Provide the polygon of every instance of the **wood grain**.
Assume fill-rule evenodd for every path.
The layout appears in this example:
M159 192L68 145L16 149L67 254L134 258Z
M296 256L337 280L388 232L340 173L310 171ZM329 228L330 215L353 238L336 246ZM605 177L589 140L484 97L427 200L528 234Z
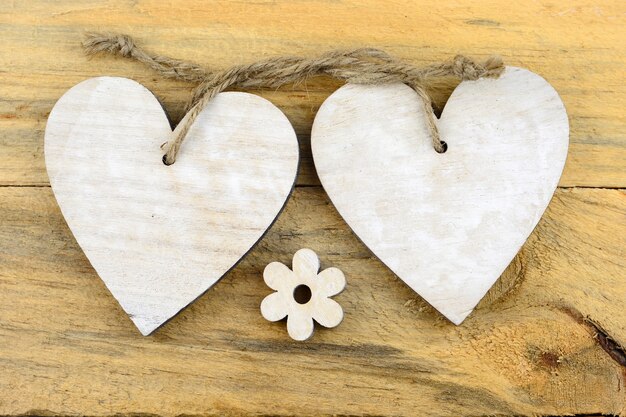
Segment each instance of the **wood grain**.
M569 133L567 114L557 93L544 79L525 69L508 67L499 78L463 82L454 90L437 124L448 151L440 154L434 150L423 102L411 88L401 83L379 86L345 85L331 95L319 109L312 128L311 143L315 165L324 189L348 225L370 250L418 294L455 324L461 324L510 263L537 224L557 187L567 156Z
M624 209L626 194L612 190L560 190L519 257L522 267L515 288L503 294L497 286L460 327L454 326L425 303L387 269L352 235L319 187L298 188L285 211L258 247L214 288L152 336L141 338L90 266L64 222L49 188L7 188L0 189L0 337L1 343L0 413L7 416L37 410L65 414L107 415L136 412L173 416L182 414L215 415L261 414L270 415L428 415L557 415L583 413L625 414L626 367L607 354L586 318L594 322L623 347L626 342L626 283L622 274L626 266ZM334 265L346 273L348 288L335 298L345 310L344 322L334 330L319 329L305 344L288 340L283 323L268 323L259 314L259 302L272 291L262 282L263 267L275 259L288 265L294 252L306 244L319 254L323 268Z
M48 186L43 157L43 137L46 118L54 103L70 87L87 78L103 75L129 77L142 83L158 96L174 122L179 121L192 86L159 78L138 64L111 58L86 59L80 50L80 33L85 30L128 32L153 51L220 68L278 54L314 54L327 49L374 45L418 65L439 61L460 53L481 58L493 53L502 54L506 64L528 68L546 78L559 91L569 115L572 140L561 187L626 187L626 84L624 80L626 17L624 1L512 2L477 1L462 3L446 1L267 1L245 2L188 0L184 5L156 0L7 1L0 8L0 319L0 415L93 415L262 415L513 415L626 414L626 362L625 271L626 199L622 190L563 188L556 195L530 241L462 326L452 326L375 259L354 237L319 187L299 187L269 234L234 271L175 320L149 338L141 338L96 275L69 232ZM321 329L305 344L288 340L282 323L267 323L259 313L259 303L270 291L262 281L262 268L270 261L290 262L294 251L307 246L319 253L323 268L336 265L346 273L349 287L336 298L345 310L345 320L334 330ZM298 183L302 185L319 185L310 156L309 134L316 109L339 84L325 79L312 79L300 85L259 93L284 111L298 133L303 157ZM431 89L439 111L455 85L446 81Z
M183 105L190 95L191 86L180 82L164 81L139 64L109 57L87 59L80 49L80 36L83 30L123 31L133 35L149 50L218 68L280 54L314 55L325 49L367 46L379 47L417 65L439 61L460 53L481 58L494 53L502 55L506 64L527 68L548 80L561 95L569 114L572 133L570 154L561 186L626 187L626 135L625 124L626 90L623 73L626 62L626 15L623 1L615 0L600 4L587 0L574 0L562 4L538 2L501 7L492 1L475 1L458 8L448 2L404 1L397 3L370 1L357 3L318 1L306 2L260 2L246 3L187 1L183 10L156 0L143 0L138 2L86 0L81 2L32 0L27 2L8 1L0 12L0 92L0 121L4 133L0 140L3 147L3 162L0 166L0 185L47 184L41 146L46 117L54 102L70 87L87 78L102 75L129 77L145 85L161 99L175 123L182 118ZM318 184L310 156L308 136L316 109L339 84L327 80L313 79L299 85L261 93L285 112L300 136L304 156L299 184ZM436 102L440 107L454 87L448 83L435 87Z

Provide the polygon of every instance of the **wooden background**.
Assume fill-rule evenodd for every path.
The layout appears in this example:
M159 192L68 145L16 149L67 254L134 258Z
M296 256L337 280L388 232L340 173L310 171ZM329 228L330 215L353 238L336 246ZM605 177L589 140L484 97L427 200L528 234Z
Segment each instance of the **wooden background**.
M4 1L0 10L0 415L199 415L515 415L626 414L626 165L625 111L626 5L623 0L518 2L334 1L179 2L146 0L124 1ZM64 91L85 78L101 75L129 76L153 90L176 123L192 86L162 79L136 63L110 58L85 59L79 45L83 30L123 31L136 37L149 50L218 68L279 54L313 55L329 48L375 45L418 65L446 59L459 52L481 58L498 52L508 64L526 67L544 76L560 93L570 116L571 146L564 176L549 209L518 257L473 314L458 328L445 320L383 266L350 232L319 185L310 156L309 133L316 109L339 84L317 79L276 91L258 92L284 110L299 135L303 157L298 185L282 216L255 250L219 284L153 336L142 338L95 274L65 224L50 189L43 160L43 135L47 114ZM311 341L300 343L289 340L284 323L267 323L259 314L259 303L271 291L262 283L261 270L270 261L290 262L292 253L307 246L319 253L324 267L337 266L347 274L348 289L337 298L347 315L336 330L317 330ZM438 105L442 107L450 88L433 90Z

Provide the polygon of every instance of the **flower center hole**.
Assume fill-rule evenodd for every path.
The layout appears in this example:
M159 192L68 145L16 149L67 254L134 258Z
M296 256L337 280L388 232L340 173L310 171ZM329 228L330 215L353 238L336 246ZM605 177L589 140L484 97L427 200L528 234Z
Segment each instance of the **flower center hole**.
M309 302L311 298L312 294L311 289L306 285L303 284L299 285L294 289L293 296L296 302L300 304L305 304Z

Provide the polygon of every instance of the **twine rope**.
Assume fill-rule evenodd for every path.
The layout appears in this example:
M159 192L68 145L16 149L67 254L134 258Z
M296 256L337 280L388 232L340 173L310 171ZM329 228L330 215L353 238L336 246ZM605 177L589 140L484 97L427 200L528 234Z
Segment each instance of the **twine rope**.
M216 95L229 88L277 88L286 84L300 82L312 76L326 75L348 83L369 84L403 83L411 87L420 97L425 111L427 127L430 133L433 148L440 153L445 152L446 148L440 137L432 107L432 101L425 88L433 78L454 77L462 80L474 80L485 77L496 78L505 70L501 57L493 56L481 63L460 54L451 60L422 67L417 67L397 59L378 49L364 48L349 50L330 51L313 58L290 56L268 58L248 64L234 66L225 70L210 70L189 62L149 53L138 47L130 36L119 34L86 33L83 43L84 51L89 55L106 53L136 60L142 63L166 78L198 83L187 106L188 116L167 146L163 161L168 165L173 164L187 133L200 113Z

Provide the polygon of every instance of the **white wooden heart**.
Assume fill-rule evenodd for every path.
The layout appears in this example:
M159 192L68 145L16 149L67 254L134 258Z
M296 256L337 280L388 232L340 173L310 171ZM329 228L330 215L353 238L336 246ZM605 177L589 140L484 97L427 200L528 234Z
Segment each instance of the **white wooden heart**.
M162 161L163 151L160 146L171 138L172 132L167 118L157 99L143 86L129 79L109 77L87 79L69 90L55 105L49 117L45 134L45 159L52 188L65 218L77 241L101 278L143 335L149 334L210 288L247 253L271 225L283 207L294 185L299 159L298 143L292 126L282 112L268 101L258 96L237 92L220 93L198 117L190 130L174 164L167 167Z
M542 77L523 69L508 66L501 78L462 82L453 92L438 123L441 136L448 146L447 153L439 154L434 151L426 126L423 106L413 89L401 84L376 86L346 85L330 96L317 112L312 131L312 148L316 169L324 188L341 215L366 246L399 277L452 322L460 325L508 265L536 225L549 202L558 183L567 155L569 131L567 115L558 94Z

